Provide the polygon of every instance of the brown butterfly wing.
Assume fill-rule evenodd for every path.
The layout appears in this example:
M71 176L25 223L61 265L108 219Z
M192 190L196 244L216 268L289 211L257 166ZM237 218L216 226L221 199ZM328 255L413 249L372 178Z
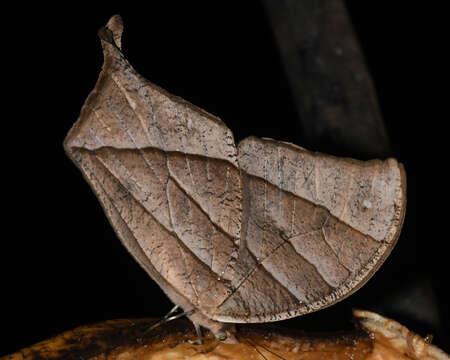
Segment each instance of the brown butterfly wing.
M362 162L312 153L295 146L271 140L252 138L244 140L236 149L231 131L217 118L166 92L141 77L124 58L119 48L122 26L119 17L113 17L101 34L105 63L96 86L84 105L79 119L66 138L65 149L80 169L98 197L114 229L128 250L174 302L186 310L195 309L209 319L225 322L261 322L279 320L319 309L343 298L361 286L380 265L395 243L403 218L405 203L403 170L395 160Z
M168 94L138 75L124 58L120 50L108 36L110 29L118 24L110 22L102 35L105 63L96 86L83 107L80 118L65 140L66 151L79 167L98 197L113 227L124 244L135 258L158 283L174 302L188 309L195 307L210 315L216 307L230 293L228 283L234 275L230 260L237 252L241 220L241 189L236 150L231 132L220 120L182 100Z
M379 267L395 245L403 220L406 202L405 190L406 182L403 167L394 158L385 161L375 160L365 162L310 152L297 146L267 139L252 138L244 139L239 145L239 162L242 172L243 194L243 219L241 244L245 244L254 264L236 285L236 291L220 305L214 318L221 321L259 322L284 319L314 311L337 302L361 287Z

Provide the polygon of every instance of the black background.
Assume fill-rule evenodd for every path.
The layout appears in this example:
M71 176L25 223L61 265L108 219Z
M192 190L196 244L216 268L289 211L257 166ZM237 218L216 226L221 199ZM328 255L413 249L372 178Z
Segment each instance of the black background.
M144 5L128 2L119 6L83 4L16 8L2 15L9 20L3 31L3 55L12 65L3 67L3 76L11 82L4 107L14 110L2 118L3 152L4 204L7 214L3 219L0 324L8 333L0 342L0 355L12 352L73 327L107 319L162 316L173 306L163 293L130 256L115 235L95 197L77 169L65 156L62 145L65 135L77 118L83 102L94 86L102 63L102 53L96 31L114 14L119 13L124 20L123 51L131 63L142 75L169 91L222 118L234 133L236 142L252 134L302 144L302 137L288 84L264 8L259 1L223 2L148 2ZM391 2L372 2L346 1L373 78L395 155L405 166L408 177L408 206L404 228L397 246L376 275L354 295L330 308L282 323L282 325L308 330L333 331L352 327L350 310L354 307L377 311L393 317L423 335L433 332L437 344L448 350L448 322L443 321L448 312L444 297L448 268L434 259L434 254L444 248L439 236L418 237L421 215L417 203L419 162L416 124L417 116L411 94L418 86L416 81L417 65L413 60L418 44L411 30L416 25L404 8ZM390 304L398 297L409 302L409 307ZM316 144L315 150L327 151L327 144Z

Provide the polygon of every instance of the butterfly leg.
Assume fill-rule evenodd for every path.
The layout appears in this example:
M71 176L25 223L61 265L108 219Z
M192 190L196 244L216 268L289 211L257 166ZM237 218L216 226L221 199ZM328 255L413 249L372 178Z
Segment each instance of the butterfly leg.
M203 345L204 343L204 339L202 334L201 329L199 324L195 322L193 322L194 327L198 338L198 341L187 340L190 344L197 345Z
M179 306L180 305L176 305L162 318L166 320L170 317L170 316L178 310Z
M178 310L179 306L177 305L176 305L160 320L147 329L143 334L144 335L150 331L162 325L163 324L179 318L181 317L190 315L192 312L192 310L190 311L183 312L175 315L171 315L173 314Z
M238 342L235 336L236 330L235 325L230 323L224 323L213 320L209 318L204 315L199 311L192 311L188 317L194 324L198 324L212 332L217 340L226 343L238 343Z

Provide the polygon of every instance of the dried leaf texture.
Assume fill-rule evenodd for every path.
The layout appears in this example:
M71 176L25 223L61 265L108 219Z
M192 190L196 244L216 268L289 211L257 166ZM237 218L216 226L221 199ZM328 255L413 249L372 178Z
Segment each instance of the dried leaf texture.
M115 15L100 33L105 61L96 86L83 107L80 117L65 140L65 150L81 170L98 197L116 233L133 256L174 302L187 311L196 309L191 319L211 329L220 322L261 322L281 320L329 306L362 286L390 252L398 237L405 211L405 176L402 166L394 159L363 162L310 152L294 145L268 139L247 138L236 147L231 131L217 118L179 98L172 96L139 75L122 55L121 48L122 21Z

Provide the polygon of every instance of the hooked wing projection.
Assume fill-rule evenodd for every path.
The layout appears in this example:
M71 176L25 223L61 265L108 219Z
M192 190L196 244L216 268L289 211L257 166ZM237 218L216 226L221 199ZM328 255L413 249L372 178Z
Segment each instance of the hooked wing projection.
M131 254L174 302L186 311L194 310L189 319L217 333L223 329L224 323L263 322L282 320L317 310L337 302L360 288L380 266L395 244L401 228L406 205L404 168L395 159L360 161L310 152L298 146L270 139L248 138L235 145L232 133L221 120L179 98L172 96L139 75L121 53L122 21L115 15L100 32L104 55L104 65L95 88L82 108L80 117L69 133L64 143L67 153L80 169L98 197L116 233Z

